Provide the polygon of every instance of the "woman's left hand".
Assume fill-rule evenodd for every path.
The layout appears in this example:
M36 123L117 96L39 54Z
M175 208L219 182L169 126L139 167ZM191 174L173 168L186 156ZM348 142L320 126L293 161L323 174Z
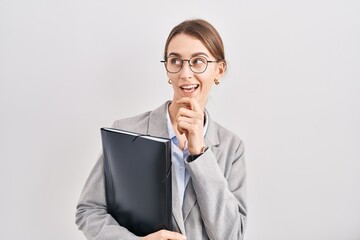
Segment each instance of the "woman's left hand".
M185 97L175 102L184 106L179 109L179 110L176 116L178 131L182 134L184 133L187 139L188 143L188 148L190 155L197 155L201 153L203 149L204 145L203 127L204 123L204 111L199 104L194 98Z

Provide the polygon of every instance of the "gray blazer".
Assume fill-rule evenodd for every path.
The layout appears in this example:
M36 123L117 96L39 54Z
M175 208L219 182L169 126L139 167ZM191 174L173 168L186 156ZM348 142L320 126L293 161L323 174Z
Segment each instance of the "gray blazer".
M180 207L175 172L173 168L172 174L173 220L174 230L182 233L190 240L208 239L217 240L235 240L243 238L246 221L246 175L244 155L244 146L241 140L232 133L210 119L206 119L209 123L207 132L205 136L205 144L210 148L193 162L185 163L190 175L190 179L187 185L182 210ZM101 154L85 185L77 206L76 223L88 239L106 240L135 239L139 238L117 223L112 216L107 213L104 185L103 158ZM130 118L119 120L114 123L113 127L125 130L162 137L168 137L166 118L167 102L155 110Z

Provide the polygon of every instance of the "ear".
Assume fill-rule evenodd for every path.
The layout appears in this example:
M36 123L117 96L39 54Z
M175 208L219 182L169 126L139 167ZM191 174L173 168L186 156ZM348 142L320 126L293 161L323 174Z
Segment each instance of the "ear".
M227 65L226 62L222 60L223 61L218 62L217 64L216 75L216 79L220 79L224 74L226 70Z

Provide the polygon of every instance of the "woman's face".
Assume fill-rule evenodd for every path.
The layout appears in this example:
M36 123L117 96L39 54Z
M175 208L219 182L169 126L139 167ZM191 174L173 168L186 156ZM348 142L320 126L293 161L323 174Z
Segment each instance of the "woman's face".
M224 63L220 62L208 63L207 69L202 73L195 73L191 70L188 62L184 61L181 70L177 73L167 73L169 79L171 80L174 93L173 97L173 101L176 101L184 97L189 97L194 98L197 100L201 107L205 107L207 102L208 96L215 79L220 79L224 72ZM167 53L168 53L167 57L178 57L185 60L196 57L204 57L209 61L214 61L216 60L202 43L201 41L194 37L184 34L179 34L172 38L168 46Z

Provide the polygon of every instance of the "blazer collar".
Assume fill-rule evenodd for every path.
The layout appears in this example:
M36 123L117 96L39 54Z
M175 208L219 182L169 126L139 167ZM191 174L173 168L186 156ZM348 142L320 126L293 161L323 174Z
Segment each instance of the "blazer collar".
M170 137L167 128L166 109L170 101L167 101L159 107L152 111L149 116L148 130L148 134L154 136L162 137L166 138Z

